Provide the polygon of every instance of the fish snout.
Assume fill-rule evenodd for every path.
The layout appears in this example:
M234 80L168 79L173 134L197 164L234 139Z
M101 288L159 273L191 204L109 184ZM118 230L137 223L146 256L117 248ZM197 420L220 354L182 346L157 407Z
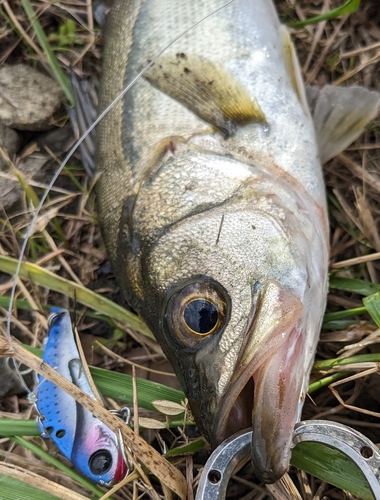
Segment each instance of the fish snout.
M263 471L258 478L259 479L263 482L267 484L272 484L279 480L287 471L288 470L288 466L286 466L281 468L277 467L276 466L276 470L271 469Z
M256 477L261 481L268 484L271 484L277 481L288 471L291 455L290 443L284 442L283 436L275 433L268 440L268 436L259 444L255 437L253 432L251 452L251 457ZM286 431L284 429L284 437Z
M295 425L298 419L304 398L303 392L309 371L309 360L305 353L305 336L306 330L303 318L303 303L279 283L269 281L262 285L256 306L252 316L253 320L247 330L246 341L229 387L222 399L215 419L213 447L236 432L252 425L252 448L251 452L253 467L258 478L266 483L272 483L278 480L288 469L290 461L292 439Z

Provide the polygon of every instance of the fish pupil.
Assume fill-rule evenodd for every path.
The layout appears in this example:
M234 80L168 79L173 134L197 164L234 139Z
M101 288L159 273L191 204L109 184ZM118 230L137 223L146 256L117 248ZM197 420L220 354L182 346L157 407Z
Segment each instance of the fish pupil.
M94 475L98 475L102 474L106 472L111 468L112 464L112 457L110 452L106 450L99 450L92 454L89 460L89 466L90 470Z
M207 300L201 299L197 299L189 303L184 310L184 319L188 327L195 332L201 334L207 334L216 326L218 319L218 310L216 306Z

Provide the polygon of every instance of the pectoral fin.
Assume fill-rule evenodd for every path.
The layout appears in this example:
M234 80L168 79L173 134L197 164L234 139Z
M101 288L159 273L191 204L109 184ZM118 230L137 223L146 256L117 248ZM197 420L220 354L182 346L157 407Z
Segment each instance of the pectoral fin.
M320 90L313 87L307 89L309 104L314 115L314 122L320 154L322 164L326 162L344 150L363 133L365 126L376 117L379 111L380 99L380 93L356 86L352 87L336 87L329 85L324 87Z
M265 117L257 102L238 81L221 67L202 56L180 53L180 54L164 56L145 73L144 78L161 91L167 94L181 103L202 119L229 134L233 133L237 125L253 122L265 122Z

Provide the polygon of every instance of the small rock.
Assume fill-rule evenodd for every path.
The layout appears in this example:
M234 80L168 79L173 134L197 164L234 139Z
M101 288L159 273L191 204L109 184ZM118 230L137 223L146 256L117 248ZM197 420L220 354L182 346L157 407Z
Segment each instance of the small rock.
M17 162L17 168L24 177L27 182L35 181L36 183L40 182L47 184L51 181L52 171L50 166L55 164L50 153L45 152L46 145L55 155L61 156L73 143L71 127L65 125L65 127L42 133L36 139L36 150L21 160ZM18 181L14 179L13 173L5 166L2 173L1 162L1 153L0 156L0 210L5 210L8 216L11 217L18 213L26 209L25 194ZM2 127L0 123L0 140ZM8 149L8 154L12 157Z
M63 101L63 94L58 84L53 80L31 67L22 64L0 67L0 121L4 124L13 128L32 131L49 129L52 125L51 120L53 114L59 107Z
M18 181L11 178L11 172L6 172L0 176L0 209L6 211L9 217L15 214L14 213L25 210L26 206L25 199L25 194ZM43 176L43 169L48 161L52 159L46 154L36 152L20 162L18 168L27 181L33 180L40 181Z

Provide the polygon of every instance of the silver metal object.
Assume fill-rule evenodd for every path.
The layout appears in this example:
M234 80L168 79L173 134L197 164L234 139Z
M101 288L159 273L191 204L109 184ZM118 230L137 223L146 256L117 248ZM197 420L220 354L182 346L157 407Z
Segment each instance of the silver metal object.
M298 423L293 437L293 448L299 443L306 441L319 442L342 452L358 466L365 476L375 500L380 500L380 449L362 434L340 423L322 420L311 420ZM250 453L252 436L252 430L245 430L232 436L217 447L208 460L203 470L200 480L195 500L224 500L229 480L234 470L240 461Z
M219 445L211 455L208 460L203 470L200 480L195 500L220 500L225 499L228 482L235 468L242 459L250 453L252 437L252 430L245 430L234 435Z
M297 424L293 438L293 445L295 446L301 442L309 441L322 443L343 453L355 463L363 473L376 500L380 500L380 449L366 437L357 431L340 423L323 420L314 420L301 422Z
M119 417L123 420L125 424L129 425L130 420L131 416L131 411L129 407L125 406L123 407L122 407L118 410L110 410L110 413L114 414Z

